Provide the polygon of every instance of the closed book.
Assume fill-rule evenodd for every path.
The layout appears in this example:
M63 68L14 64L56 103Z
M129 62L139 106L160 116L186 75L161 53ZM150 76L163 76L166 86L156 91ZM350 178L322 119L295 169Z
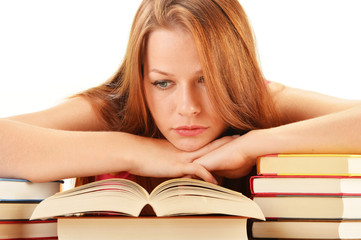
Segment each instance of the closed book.
M257 221L252 223L251 231L253 238L264 238L271 239L269 238L286 239L361 239L361 220L353 220L341 221L331 220L327 221L323 220L318 221L314 220L307 221L303 220L278 220L276 221L267 221L263 222Z
M247 218L228 216L208 216L177 217L62 217L58 218L58 234L60 240L95 240L102 239L153 240L187 240L191 239L204 240L231 240L248 239L246 228Z
M38 204L38 202L32 202L26 201L24 202L20 201L17 201L13 202L0 202L0 220L29 220L34 210Z
M259 157L257 161L257 170L259 175L326 175L361 176L361 155L332 154L279 154L275 155L268 155Z
M40 183L33 183L27 180L22 179L18 179L0 178L0 202L13 201L19 201L19 200L23 201L27 200L32 201L40 201L50 196L51 196L60 191L60 187L63 182L59 181Z
M273 195L270 194L266 195L255 195L253 199L259 206L262 210L266 218L277 218L308 219L361 219L361 197L353 196L335 196L321 195L317 196L285 195Z
M31 219L43 219L73 214L95 212L101 213L106 212L131 216L139 216L143 208L150 205L157 216L195 215L208 214L219 214L232 215L253 218L264 219L262 212L255 202L238 192L213 184L198 180L192 179L179 178L166 181L157 186L150 194L142 187L135 182L125 179L109 179L95 182L80 186L54 195L41 202L34 211Z
M46 221L0 221L0 240L21 239L57 239L57 224L56 220L48 220Z
M335 176L329 176L325 175L321 176L291 176L270 175L266 176L252 176L250 180L251 194L263 194L286 195L349 195L351 196L356 195L361 195L361 177Z

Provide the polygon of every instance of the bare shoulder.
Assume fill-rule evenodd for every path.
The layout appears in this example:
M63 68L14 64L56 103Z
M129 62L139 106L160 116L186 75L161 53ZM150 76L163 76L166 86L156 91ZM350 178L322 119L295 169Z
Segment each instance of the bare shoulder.
M76 97L67 100L64 102L56 106L42 111L10 117L8 119L22 122L33 125L49 128L65 130L90 131L104 130L104 124L100 120L89 102L85 98L81 97Z
M358 106L361 106L361 100L350 100L338 98L334 97L311 91L294 88L289 87L275 82L271 82L268 86L269 90L274 101L280 112L283 119L287 122L292 122L299 121L316 117L324 115L349 109L350 108Z

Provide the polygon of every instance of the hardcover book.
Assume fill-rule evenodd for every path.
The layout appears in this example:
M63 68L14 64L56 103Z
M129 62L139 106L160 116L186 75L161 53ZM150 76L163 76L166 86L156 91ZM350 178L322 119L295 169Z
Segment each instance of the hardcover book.
M258 173L260 175L339 175L348 176L357 175L361 176L361 155L333 154L278 154L276 155L269 155L258 157L257 167Z
M338 195L361 196L361 177L335 176L329 176L325 175L321 176L281 176L279 175L275 176L269 175L267 176L252 176L250 180L251 193L257 195L261 194L286 195Z
M33 183L27 180L22 179L18 179L0 178L0 202L11 201L24 201L28 200L33 202L34 201L40 201L60 191L60 187L63 181L59 181L40 183Z
M166 217L121 217L62 217L58 218L58 235L60 240L87 240L110 239L117 239L138 240L142 239L153 240L184 240L188 239L205 240L233 240L248 239L246 227L247 222L247 218L232 216L188 216Z
M15 202L0 202L0 221L3 220L29 220L34 210L35 209L39 202L31 202L27 201L25 202L17 201Z
M0 239L4 240L17 239L58 239L57 234L57 224L56 220L48 220L46 221L0 221Z
M281 195L273 196L268 194L263 196L259 195L254 196L254 200L261 208L266 218L271 218L316 219L361 219L361 197L345 196L330 196L324 195L318 196L296 195L298 196Z
M360 239L361 233L361 220L346 220L342 221L332 220L295 220L291 221L287 220L278 220L276 221L267 221L263 222L259 221L253 222L251 230L253 238L282 239Z

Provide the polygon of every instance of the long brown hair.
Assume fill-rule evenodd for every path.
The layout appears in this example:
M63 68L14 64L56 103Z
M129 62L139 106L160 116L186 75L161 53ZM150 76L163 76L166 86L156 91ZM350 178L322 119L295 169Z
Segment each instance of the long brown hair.
M171 28L175 25L180 25L194 37L202 66L205 82L209 96L215 108L232 131L242 133L250 130L273 127L279 125L278 115L266 86L264 78L259 66L255 46L254 36L245 12L237 0L144 0L141 4L134 19L130 34L127 50L122 64L114 76L102 85L88 90L79 95L87 98L109 130L120 131L151 137L162 137L147 107L143 86L142 67L144 54L148 36L153 31L160 28ZM83 183L90 179L81 178L79 182Z

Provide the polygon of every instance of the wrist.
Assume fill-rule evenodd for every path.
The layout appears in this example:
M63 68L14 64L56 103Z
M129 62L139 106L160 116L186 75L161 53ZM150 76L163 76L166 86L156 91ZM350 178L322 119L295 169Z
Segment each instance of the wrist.
M271 128L267 129L261 129L253 130L244 135L244 141L246 145L244 148L246 155L251 159L258 159L256 158L263 155L279 153L279 149L280 150L277 146L279 145L280 140L278 135L274 132L274 128Z
M123 132L115 132L114 139L113 138L109 144L112 148L110 150L111 157L114 169L118 171L124 171L129 172L133 171L137 164L137 160L142 159L136 155L141 153L139 148L138 150L138 146L141 146L139 142L140 142L142 137L127 133Z

